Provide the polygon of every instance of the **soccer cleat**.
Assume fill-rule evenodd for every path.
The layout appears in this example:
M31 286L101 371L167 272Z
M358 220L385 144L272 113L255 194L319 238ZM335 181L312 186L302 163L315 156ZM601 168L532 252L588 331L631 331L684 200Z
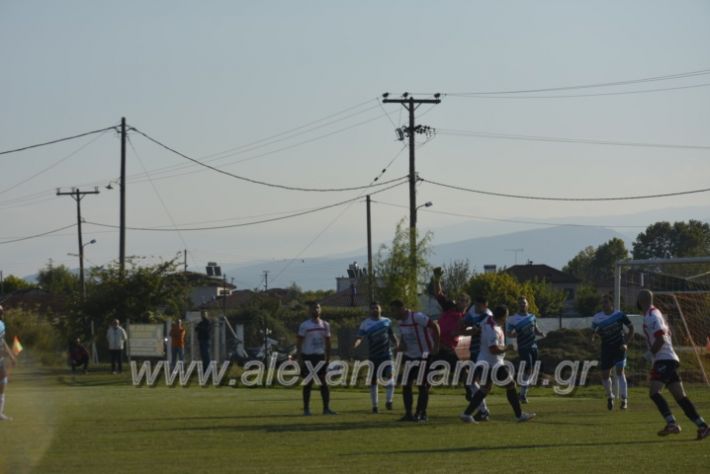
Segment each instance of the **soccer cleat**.
M393 403L389 401L387 402L386 403L386 409L388 410L392 410L393 408Z
M705 426L698 429L697 434L697 440L701 440L709 436L710 434L710 426L706 425Z
M417 418L416 418L410 414L405 414L405 415L401 417L398 421L405 422L413 422L417 421Z
M628 403L627 399L622 399L621 402L620 406L620 410L626 410L628 407Z
M490 413L487 411L481 411L479 410L475 415L474 413L474 418L476 421L485 422L489 421L490 417Z
M678 434L681 432L681 428L678 424L674 423L669 423L661 430L657 432L658 436L666 436L670 434Z
M0 414L0 421L12 421L12 418L4 414Z
M425 414L420 414L416 419L417 422L420 423L424 423L428 422L428 416L424 413Z
M474 424L478 424L478 423L473 416L463 413L459 415L459 418L462 422L467 423Z
M377 406L373 406L372 409L372 413L374 414L378 414L379 412L379 410Z
M324 408L323 411L323 415L336 415L337 413L329 408Z
M308 409L304 409L303 414L303 416L311 416L311 411Z
M609 411L613 410L614 406L614 399L612 398L608 398L607 403L607 407Z
M518 422L525 422L530 420L534 418L537 415L534 413L529 413L523 412L517 419Z

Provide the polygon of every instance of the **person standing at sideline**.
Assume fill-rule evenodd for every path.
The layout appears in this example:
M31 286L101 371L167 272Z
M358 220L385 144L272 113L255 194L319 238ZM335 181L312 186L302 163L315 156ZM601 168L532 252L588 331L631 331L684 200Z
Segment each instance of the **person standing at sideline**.
M111 362L111 368L112 374L121 373L122 369L123 350L125 349L125 344L128 339L127 334L123 327L121 327L118 319L114 319L107 331L107 339Z
M186 332L181 319L179 319L172 325L170 333L173 365L176 365L178 361L184 362L184 351Z
M200 355L203 365L205 366L211 362L210 352L211 324L206 311L201 312L201 319L195 328L199 345Z
M323 415L336 415L330 408L330 393L325 378L331 353L331 335L329 323L321 319L321 305L317 302L311 302L308 304L311 317L300 325L297 336L297 350L306 373L307 378L315 373L320 385L320 391L323 404ZM303 385L303 416L311 416L310 399L313 382L313 378L309 378L308 382Z
M14 365L16 361L13 353L10 349L5 340L6 327L4 321L4 310L2 306L0 306L0 421L11 421L12 418L4 414L5 398L5 391L8 381L8 373L7 369L10 364Z

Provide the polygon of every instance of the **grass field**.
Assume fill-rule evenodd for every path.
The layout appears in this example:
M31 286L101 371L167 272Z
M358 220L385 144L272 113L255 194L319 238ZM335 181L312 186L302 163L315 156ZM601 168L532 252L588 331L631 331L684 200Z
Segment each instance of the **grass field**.
M573 397L559 398L549 389L534 389L527 410L536 411L539 417L525 425L516 423L500 389L491 396L492 422L469 426L456 419L464 406L462 390L438 389L431 396L429 423L421 425L396 421L402 413L399 389L394 411L375 415L369 413L369 396L365 389L334 390L332 404L339 416L300 416L300 390L271 388L132 387L128 377L92 373L73 378L62 371L17 369L8 387L6 412L15 418L12 422L0 423L0 473L52 472L83 473L140 472L469 472L707 472L710 467L710 439L695 442L695 427L671 404L685 431L667 440L655 436L664 423L641 387L632 389L629 411L607 412L601 387L582 388ZM693 386L688 388L701 413L710 419L710 390L704 386ZM314 408L321 406L318 391L313 391Z

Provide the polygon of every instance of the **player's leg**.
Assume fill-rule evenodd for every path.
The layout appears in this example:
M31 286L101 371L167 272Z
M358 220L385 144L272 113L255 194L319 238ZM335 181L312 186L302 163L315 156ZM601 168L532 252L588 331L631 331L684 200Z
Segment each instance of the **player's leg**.
M489 376L473 395L466 408L459 418L463 421L469 423L476 423L472 415L479 408L481 403L490 391L492 387L492 382Z
M302 389L303 409L304 416L311 416L310 405L311 394L313 383L313 378L308 378L308 382L304 384ZM302 361L301 373L306 377L311 377L310 370L312 370L306 362L310 362L312 368L316 367L312 365L313 362L310 356L304 354Z
M607 400L607 408L612 411L614 402L614 396L611 377L612 365L605 354L603 354L600 360L601 376L601 381L604 388Z
M692 401L688 398L683 386L682 381L679 380L668 385L669 390L678 404L682 409L687 418L689 418L698 428L698 440L702 439L706 437L710 434L710 429L705 421L698 413Z
M12 419L4 414L5 399L5 389L8 382L7 373L2 365L0 365L0 421L8 421Z
M623 358L616 365L617 380L619 389L619 395L621 399L620 408L622 410L626 410L628 406L628 385L625 373L626 358L624 353Z
M393 410L393 401L395 389L395 380L392 373L392 360L388 360L383 363L387 364L384 369L382 374L385 380L386 410Z
M429 393L430 387L427 381L428 370L432 359L430 358L422 361L424 365L424 380L422 384L418 386L417 409L416 407L415 418L422 423L428 421L427 410L429 398Z
M378 383L377 372L379 365L380 365L378 361L373 360L372 371L369 375L368 381L370 385L370 395L372 410L373 413L378 413Z
M405 357L402 370L401 377L403 403L405 411L405 415L399 421L416 421L413 415L413 384L416 377L416 368L411 366L412 360Z
M526 413L522 411L521 402L523 398L522 394L519 396L516 390L516 386L513 374L511 374L506 366L503 365L496 368L498 371L496 379L502 382L503 387L506 389L506 397L514 412L516 419L521 422L527 421L535 417L535 413Z
M665 436L671 434L676 434L680 433L681 429L672 413L670 408L666 400L661 393L662 389L670 380L672 376L671 374L669 361L659 361L654 364L651 373L651 380L649 388L649 393L650 397L657 407L661 415L666 421L666 426L658 432L658 436Z
M523 375L524 375L520 388L520 403L528 403L527 395L534 365L537 359L537 350L533 348L532 348L519 352L521 365L524 363Z
M330 409L330 394L329 387L326 381L327 369L327 364L324 363L326 357L322 356L317 356L315 364L321 364L321 368L318 372L318 382L320 385L320 391L322 402L324 415L335 415L336 413Z

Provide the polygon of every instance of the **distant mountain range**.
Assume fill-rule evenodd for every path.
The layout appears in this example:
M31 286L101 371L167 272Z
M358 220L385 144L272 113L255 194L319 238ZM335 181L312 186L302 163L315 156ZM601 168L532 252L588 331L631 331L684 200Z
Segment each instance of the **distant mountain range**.
M439 265L458 260L468 260L476 271L482 271L485 264L494 264L500 267L513 265L517 259L518 264L530 260L536 263L544 263L557 268L561 268L582 249L590 245L597 246L614 237L621 238L630 247L632 240L627 236L609 229L593 227L577 227L561 226L550 228L529 230L494 236L467 239L456 242L434 245L430 260L432 264ZM244 265L235 265L223 264L223 271L230 277L235 277L235 285L244 288L240 282L254 280L254 287L263 285L263 272L268 270L271 281L270 286L285 287L294 282L303 289L336 289L336 277L345 276L349 264L355 262L364 268L367 264L367 256L363 253L354 253L350 255L329 258L325 257L290 261L267 261ZM515 253L513 249L524 249Z

